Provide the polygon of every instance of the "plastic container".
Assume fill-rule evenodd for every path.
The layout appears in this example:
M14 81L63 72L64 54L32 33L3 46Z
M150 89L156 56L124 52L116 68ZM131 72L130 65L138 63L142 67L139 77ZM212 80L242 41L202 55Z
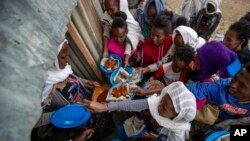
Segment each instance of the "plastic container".
M101 71L105 74L110 74L114 71L118 69L122 66L122 61L120 57L118 55L114 54L109 54L105 56L106 57L102 59L100 64L99 67ZM117 67L113 70L109 70L104 67L104 65L105 61L109 59L110 58L112 58L118 61L118 63Z
M229 134L229 132L227 131L220 131L213 133L206 138L205 141L215 141L221 137L222 137Z
M109 79L111 86L114 86L118 84L118 83L115 82L114 79L116 75L119 71L120 68L118 69L113 72L112 73ZM127 67L123 69L127 72L128 72L128 73L130 76L129 80L126 82L130 82L133 74L133 71L131 67Z
M103 85L94 91L94 92L92 96L92 101L96 101L99 99L97 98L101 95L106 94L107 95L108 92L111 87L109 84L105 84ZM105 98L103 101L98 101L99 102L105 102L106 96Z
M128 100L132 100L134 97L134 93L129 93L130 96L129 98L122 97L124 98L121 97L116 99L115 98L111 98L111 94L114 88L119 87L122 85L126 85L127 91L129 92L129 85L126 83L119 83L109 89L109 91L107 95L106 101L110 102L111 101L119 101Z
M144 133L146 130L146 126L143 130L142 133L140 133L132 136L130 137L128 137L125 131L124 126L124 122L122 122L118 125L117 130L118 134L120 138L125 139L130 138L135 139L143 137L142 136L143 131Z
M55 126L61 128L72 128L77 127L85 123L90 119L91 115L91 114L86 108L84 105L76 104L71 104L73 105L68 105L61 108L53 113L50 119L50 122Z

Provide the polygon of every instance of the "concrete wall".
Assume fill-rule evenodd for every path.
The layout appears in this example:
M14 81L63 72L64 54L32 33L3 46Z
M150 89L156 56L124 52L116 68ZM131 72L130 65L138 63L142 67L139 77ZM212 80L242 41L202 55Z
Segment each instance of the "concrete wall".
M31 129L37 120L41 112L40 104L40 95L44 82L43 77L47 69L52 65L52 61L55 57L56 49L60 42L65 38L65 34L67 30L67 24L70 19L70 15L76 4L77 0L1 0L0 3L0 113L0 136L2 141L24 141L29 140L30 132Z

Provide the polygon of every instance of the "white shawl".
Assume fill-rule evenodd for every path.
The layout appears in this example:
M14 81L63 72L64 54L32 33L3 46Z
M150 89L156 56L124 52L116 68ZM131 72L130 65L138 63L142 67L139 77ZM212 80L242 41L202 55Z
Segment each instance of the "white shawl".
M173 35L173 41L176 35L176 31L180 31L179 32L181 35L183 39L185 45L188 45L192 47L192 49L193 47L195 51L199 48L203 46L206 42L205 39L204 39L201 37L199 37L195 30L192 29L192 28L185 26L181 26L183 25L179 26L174 30Z
M70 65L68 64L66 65L64 69L60 69L59 64L57 56L54 63L54 68L53 68L47 72L48 77L47 78L45 84L45 86L42 93L42 102L47 98L51 91L53 87L53 85L59 82L61 82L65 80L69 75L73 73L73 72ZM58 48L57 55L59 54L64 44L64 43L68 43L69 42L65 39L59 46Z
M190 128L191 126L189 122L194 119L196 112L196 103L194 95L188 90L182 82L178 81L169 85L163 89L159 97L155 94L148 98L149 109L152 116L157 122L160 126L164 126L161 132L165 133L168 137L167 141L184 141L189 138L189 134ZM158 106L160 103L163 96L168 93L170 96L172 101L175 108L176 113L178 113L177 117L175 117L172 121L171 119L160 116L158 110Z

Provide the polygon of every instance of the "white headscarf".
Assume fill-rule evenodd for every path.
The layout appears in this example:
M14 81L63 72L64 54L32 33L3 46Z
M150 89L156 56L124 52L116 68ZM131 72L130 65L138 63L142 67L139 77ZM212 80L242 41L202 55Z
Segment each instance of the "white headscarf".
M176 31L180 31L179 32L181 35L183 39L185 45L188 45L192 47L192 49L193 47L195 51L199 48L203 46L206 42L205 39L204 39L201 37L199 37L195 30L192 29L192 28L185 26L181 26L183 25L179 26L174 30L173 35L173 41L176 35Z
M222 0L207 0L206 7L208 3L212 4L215 8L215 12L211 13L212 14L217 13L221 13L220 7L221 1Z
M207 0L183 0L181 7L181 15L185 16L189 21L191 17L197 15L200 10L206 7Z
M47 98L51 91L53 87L53 85L59 82L61 82L65 80L69 75L73 73L73 72L70 65L68 64L66 65L64 69L60 69L59 64L57 56L56 58L54 64L54 68L53 68L47 72L48 77L47 78L45 84L45 86L42 93L42 102ZM58 56L64 44L65 43L69 44L67 43L69 42L65 39L58 47L57 55Z
M163 89L159 97L155 94L148 98L149 109L152 116L163 129L162 128L161 133L165 133L168 137L167 141L184 141L189 138L189 134L190 128L191 126L189 122L193 120L196 114L196 101L194 96L185 86L182 82L178 81L169 85ZM170 97L174 106L175 111L178 115L172 120L171 119L160 116L158 110L158 106L161 102L162 98L165 94L169 94Z
M135 20L131 13L130 12L128 8L128 4L127 0L120 0L120 9L118 10L125 12L127 16L127 20L126 20L128 27L128 32L127 36L130 40L132 44L133 48L133 49L137 49L136 48L138 44L139 40L143 39L143 37L141 33L141 29L138 22L136 21ZM113 20L109 14L105 10L103 17L103 19L101 20L108 21L109 21L110 24L112 24Z

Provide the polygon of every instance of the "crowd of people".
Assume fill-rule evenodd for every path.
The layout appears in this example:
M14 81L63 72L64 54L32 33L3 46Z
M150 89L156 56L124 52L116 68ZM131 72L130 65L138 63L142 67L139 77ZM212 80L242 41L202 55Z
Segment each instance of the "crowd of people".
M43 91L41 104L43 109L43 112L40 119L32 131L32 140L55 140L60 137L62 132L67 135L67 140L79 141L88 139L97 140L102 140L114 131L116 127L112 118L111 112L116 111L124 112L129 111L138 112L135 116L146 121L148 117L151 122L145 125L147 130L142 132L139 139L170 141L203 140L210 134L218 130L228 130L228 126L232 123L239 123L250 124L250 76L250 11L240 17L237 22L231 24L224 36L223 41L210 40L211 36L217 27L223 15L220 9L221 0L184 0L181 6L181 14L179 15L165 8L166 5L165 0L146 0L144 7L137 9L134 15L129 12L127 0L104 0L104 4L105 10L102 18L103 30L103 59L108 54L115 54L119 56L123 63L123 67L129 66L135 68L139 68L143 74L143 79L132 91L137 95L134 100L126 100L118 102L100 103L91 100L93 90L101 86L98 82L81 78L74 74L68 61L69 57L69 45L66 39L59 45L56 60L55 58L54 67L48 73ZM55 111L64 106L73 103L83 103L92 114L91 118L84 125L71 129L63 130L52 125L47 117L52 115ZM162 89L158 89L148 92L142 88L143 82L149 82L155 80L159 80L166 86ZM62 104L61 98L66 99Z

